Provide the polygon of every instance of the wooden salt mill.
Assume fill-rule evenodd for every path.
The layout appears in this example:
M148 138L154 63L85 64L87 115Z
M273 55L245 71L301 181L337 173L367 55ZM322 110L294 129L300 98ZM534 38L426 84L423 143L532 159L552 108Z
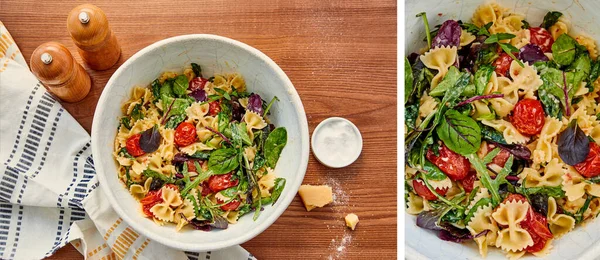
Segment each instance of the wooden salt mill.
M91 81L89 76L82 66L75 60L67 48L62 44L55 42L47 42L37 47L34 51L31 57L30 63L32 71L37 78L43 83L50 92L65 102L77 102L86 97L90 90L91 86Z
M113 66L119 59L121 52L120 47L114 34L110 28L106 15L100 8L90 4L84 4L74 8L69 14L67 21L67 27L73 41L75 43L82 58L92 70L104 70Z

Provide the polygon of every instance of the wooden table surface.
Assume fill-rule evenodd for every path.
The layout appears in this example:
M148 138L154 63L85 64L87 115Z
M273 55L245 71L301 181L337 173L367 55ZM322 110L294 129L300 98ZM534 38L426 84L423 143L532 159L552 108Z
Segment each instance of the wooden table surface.
M178 35L200 33L217 34L244 42L262 51L274 60L287 74L297 89L305 108L311 133L319 122L328 117L337 116L348 118L358 126L363 136L364 146L360 158L351 166L341 169L330 169L322 165L311 155L304 184L337 184L336 204L307 213L299 197L294 200L282 216L262 234L242 245L259 259L366 259L385 259L396 258L396 193L397 114L396 53L396 0L359 0L227 1L104 1L93 2L104 10L122 48L122 57L117 65L105 71L94 71L86 68L94 82L90 94L81 102L63 105L89 133L98 98L110 76L125 60L144 47L159 40ZM67 32L66 19L70 10L83 2L70 0L54 1L12 0L0 0L0 19L12 35L27 60L38 45L49 40L64 43L77 59L82 61ZM84 258L69 244L48 259L80 259ZM361 220L354 232L345 229L343 217L350 212L356 213Z

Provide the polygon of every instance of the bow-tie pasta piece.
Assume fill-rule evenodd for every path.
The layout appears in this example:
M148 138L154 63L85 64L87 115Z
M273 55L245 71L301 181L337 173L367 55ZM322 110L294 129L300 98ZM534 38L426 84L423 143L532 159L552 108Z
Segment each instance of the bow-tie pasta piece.
M507 227L499 231L496 241L496 245L506 251L516 252L524 249L529 246L533 245L533 239L529 233L518 224L524 220L527 215L529 208L529 203L521 201L513 200L501 204L492 215L493 219L500 225Z
M434 89L444 77L448 71L449 67L453 65L457 60L457 46L448 47L442 46L430 50L424 54L419 57L423 63L427 68L437 70L438 72L434 77L431 82L431 89Z
M505 139L508 144L523 144L527 142L530 138L523 135L509 122L503 119L496 120L482 120L481 122L485 125L489 126L502 133Z
M575 226L576 222L574 218L568 215L564 214L557 214L557 203L554 197L548 197L548 210L547 219L550 231L556 239L557 238L571 231Z

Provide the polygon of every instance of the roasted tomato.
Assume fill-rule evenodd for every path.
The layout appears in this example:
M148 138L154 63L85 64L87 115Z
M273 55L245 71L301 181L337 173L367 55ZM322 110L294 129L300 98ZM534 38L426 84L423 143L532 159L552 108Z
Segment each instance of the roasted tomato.
M175 131L174 138L175 143L179 146L181 147L183 146L187 146L193 143L197 140L197 135L195 126L191 123L187 122L181 122L177 127Z
M187 161L188 172L198 172L198 170L195 165L195 162L199 162L198 163L202 169L200 170L204 170L206 162L201 160L197 160L191 160Z
M208 186L212 192L218 192L234 186L238 185L239 181L240 180L236 179L232 182L232 173L227 173L229 174L218 175L214 175L209 178L208 182Z
M151 217L154 215L149 210L155 205L159 203L163 202L161 189L157 189L159 190L149 191L146 195L140 202L142 206L142 209L146 216Z
M216 116L221 110L220 101L211 101L213 102L209 102L209 115L214 116Z
M588 155L584 161L574 166L577 171L582 175L588 178L594 177L600 175L600 145L593 142L590 142L589 146L590 150Z
M526 198L523 195L511 193L504 199L503 203L507 202L516 201L528 202Z
M206 196L214 192L210 189L208 181L203 181L201 185L202 189L201 194L202 196Z
M127 139L126 144L126 149L129 154L135 157L137 157L145 154L145 152L141 149L140 144L140 142L141 134L135 134Z
M227 211L231 210L235 210L240 206L241 202L238 200L234 200L220 207L222 210ZM218 201L219 203L219 204L223 202Z
M495 164L501 167L505 167L504 166L511 154L507 150L500 148L500 152L494 157L491 163L491 164ZM488 143L488 152L491 152L494 148L495 150L496 146L492 144Z
M498 58L494 61L493 66L494 68L495 66L495 72L500 76L508 76L508 72L510 68L510 66L513 60L507 53L502 52Z
M206 84L208 81L209 80L200 77L196 77L189 82L189 87L187 88L191 91L194 91L199 89L203 89Z
M437 196L430 191L422 180L414 179L413 182L413 190L414 188L416 194L428 200L436 200ZM436 191L439 195L443 196L447 193L448 189L447 188L445 189L436 189Z
M530 234L533 240L534 244L524 249L528 252L533 253L538 252L543 249L545 245L548 240L554 238L548 227L547 219L541 214L534 211L530 206L527 217L521 222L521 226Z
M465 178L468 174L470 167L469 161L465 157L458 154L449 149L445 145L441 145L439 149L439 156L436 156L431 149L427 151L426 156L428 160L434 164L452 180L457 181Z
M544 125L545 121L545 116L543 108L541 103L539 100L529 99L523 99L518 102L515 106L512 112L512 116L510 118L512 123L518 131L522 134L532 136L540 133Z
M546 29L539 27L532 27L529 29L530 35L530 42L535 45L539 46L543 52L552 52L551 48L554 42L552 35Z
M465 178L459 181L467 193L472 191L474 187L474 183L477 179L476 173L471 171Z

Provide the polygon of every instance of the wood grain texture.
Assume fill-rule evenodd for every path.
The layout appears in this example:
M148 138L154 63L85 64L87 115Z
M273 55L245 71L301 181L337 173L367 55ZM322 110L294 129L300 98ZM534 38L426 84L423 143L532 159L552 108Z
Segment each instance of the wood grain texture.
M329 258L360 259L388 259L396 257L396 129L397 125L396 106L396 1L388 0L360 1L356 0L334 1L327 0L257 1L221 1L209 2L147 1L133 0L120 3L116 1L94 1L105 12L122 48L121 58L115 67L105 71L93 71L86 67L92 78L92 89L88 97L78 103L63 105L89 132L97 100L104 86L116 68L140 49L156 41L181 34L204 33L216 34L239 40L257 48L269 56L286 72L298 91L305 107L311 133L319 122L330 116L340 116L352 120L360 129L364 140L362 156L351 166L341 169L330 169L320 164L311 156L304 184L318 184L337 182L346 196L339 196L335 205L307 212L297 196L285 213L266 231L242 246L260 259L325 259ZM33 50L41 43L53 40L65 44L80 63L81 59L67 32L66 19L70 10L84 1L66 1L0 0L0 19L6 26L28 61ZM357 229L351 233L344 226L343 216L351 212L356 213L360 219ZM70 245L49 259L79 259L83 258ZM351 240L340 253L337 250L345 233L351 235Z

